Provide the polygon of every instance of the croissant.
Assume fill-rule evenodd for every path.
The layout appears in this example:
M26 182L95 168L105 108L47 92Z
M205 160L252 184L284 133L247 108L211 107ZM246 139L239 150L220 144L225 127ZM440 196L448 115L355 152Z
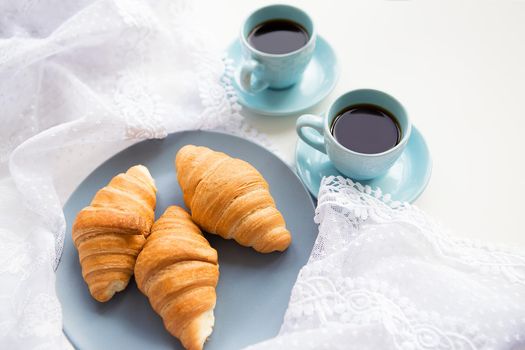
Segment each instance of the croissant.
M143 246L154 220L154 210L156 203L156 188L153 180L147 168L141 165L131 167L126 173L119 174L112 179L108 185L97 192L90 205L82 209L78 214L73 225L72 234L74 244L78 250L80 263L82 267L82 275L89 288L90 293L97 301L104 302L112 298L115 293L125 289L133 272L136 258Z
M181 208L176 206L171 206L165 212L153 225L151 234L148 238L143 250L139 255L135 267L135 277L138 287L148 298L153 308L162 318L166 329L174 336L179 338L184 347L191 350L202 349L207 337L211 334L214 322L213 310L216 302L216 295L215 288L218 282L219 274L217 251L211 247L199 228L193 222L189 214Z
M264 253L284 250L291 244L291 236L285 225L283 217L276 207L267 183L259 172L250 164L242 160L231 157L223 153L214 151L208 148L188 145L180 149L176 156L175 163L178 181L182 190L185 204L191 211L192 219L204 230L210 233L217 234L226 239L234 239L243 246L253 247L257 251Z

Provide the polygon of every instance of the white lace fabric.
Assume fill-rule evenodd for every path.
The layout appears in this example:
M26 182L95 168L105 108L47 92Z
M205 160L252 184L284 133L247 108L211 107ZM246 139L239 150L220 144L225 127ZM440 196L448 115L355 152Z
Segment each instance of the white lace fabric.
M329 177L322 180L315 220L319 225L319 234L308 264L302 268L292 292L291 298L279 336L248 349L478 349L512 349L525 342L525 256L509 249L447 236L441 227L420 210L406 203L392 201L389 195L340 177Z
M60 305L56 296L54 269L60 260L66 223L61 208L71 191L104 159L140 140L165 137L168 133L192 129L210 129L237 134L267 145L265 139L247 124L241 116L234 91L229 81L232 69L219 48L212 47L211 35L201 31L198 16L185 1L98 0L94 1L25 0L0 3L0 101L2 105L0 146L0 349L55 349L68 346L62 333L62 321Z

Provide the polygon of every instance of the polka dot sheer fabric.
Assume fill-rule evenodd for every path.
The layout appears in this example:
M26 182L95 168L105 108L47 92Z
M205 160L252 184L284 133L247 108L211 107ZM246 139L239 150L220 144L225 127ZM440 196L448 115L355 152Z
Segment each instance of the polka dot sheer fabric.
M315 220L319 225L319 235L308 263L301 271L292 292L290 301L279 336L249 349L509 349L521 349L525 342L525 256L510 249L446 236L442 228L420 210L406 203L392 201L389 195L340 177L329 177L322 180Z
M186 1L101 0L97 1L20 0L0 2L0 99L2 106L0 141L0 349L57 349L69 346L62 334L61 308L56 296L54 271L60 259L66 223L61 208L67 197L86 175L108 157L138 141L151 138L161 138L172 132L193 129L210 129L240 135L267 145L263 136L250 127L239 114L240 109L230 82L232 69L220 48L213 48L213 42L198 23L198 16Z

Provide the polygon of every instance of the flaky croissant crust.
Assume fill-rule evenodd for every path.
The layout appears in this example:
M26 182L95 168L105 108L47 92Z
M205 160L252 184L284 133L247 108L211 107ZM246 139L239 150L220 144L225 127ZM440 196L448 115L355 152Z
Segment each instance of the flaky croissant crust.
M216 296L215 288L218 282L219 274L217 252L210 245L199 229L193 222L189 214L181 208L176 206L171 206L165 212L154 224L142 252L139 254L135 268L135 277L138 287L148 298L153 308L162 318L166 329L173 335L178 338L186 349L197 350L202 349L204 342L211 333L214 321L213 310L215 306Z
M276 207L267 183L259 172L250 164L242 160L231 157L221 152L217 152L205 147L187 145L180 149L176 155L175 164L177 172L177 178L183 193L185 204L190 209L193 220L204 230L210 233L217 234L226 239L234 239L242 245L252 247L256 250L263 253L285 250L291 242L291 234L286 228L284 219Z
M73 242L79 253L79 258L82 268L82 274L91 294L96 300L104 302L112 298L115 293L122 290L126 287L133 272L136 258L145 243L145 237L149 234L154 218L154 210L156 202L156 189L154 181L146 167L138 165L132 167L125 173L119 174L112 179L109 184L97 192L90 205L84 208L78 213L72 228Z

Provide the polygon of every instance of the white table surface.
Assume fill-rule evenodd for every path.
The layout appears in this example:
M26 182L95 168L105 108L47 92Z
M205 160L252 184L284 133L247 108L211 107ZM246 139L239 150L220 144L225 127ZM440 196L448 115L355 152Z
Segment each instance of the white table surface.
M366 87L380 89L391 93L405 105L414 123L426 138L433 158L433 172L428 188L415 203L459 236L525 247L525 232L522 219L525 207L525 11L525 0L477 1L405 1L399 0L326 1L285 1L307 11L315 20L319 33L333 45L340 61L341 77L335 90L314 112L321 111L340 94L348 90ZM214 33L213 41L225 47L237 37L240 24L250 11L274 1L239 1L228 2L210 1L195 3L207 26L211 26ZM252 124L269 135L288 160L292 161L296 142L295 123L297 116L283 117L263 117L245 113Z

